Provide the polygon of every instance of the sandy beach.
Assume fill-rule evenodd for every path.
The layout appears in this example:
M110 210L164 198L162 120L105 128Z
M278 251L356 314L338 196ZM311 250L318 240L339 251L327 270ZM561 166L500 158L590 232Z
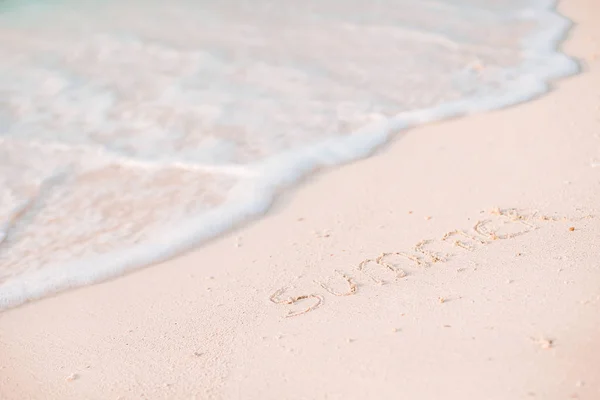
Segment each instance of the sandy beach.
M370 158L322 172L281 195L267 215L179 257L111 281L62 293L0 313L0 399L446 399L516 400L521 399L600 399L600 23L600 4L592 0L561 2L558 9L576 23L562 49L581 62L582 74L553 83L551 92L533 101L499 111L465 117L407 130Z

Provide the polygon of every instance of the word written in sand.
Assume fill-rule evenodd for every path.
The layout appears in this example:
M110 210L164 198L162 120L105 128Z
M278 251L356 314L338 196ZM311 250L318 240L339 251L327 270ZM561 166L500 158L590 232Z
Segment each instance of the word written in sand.
M538 223L557 221L575 221L594 217L590 215L574 219L563 217L541 215L537 210L519 210L515 208L505 209L495 208L490 211L490 218L483 220L478 220L470 230L454 230L447 232L437 239L431 240L422 240L415 245L410 252L394 252L382 253L376 257L363 260L354 267L353 274L343 272L336 270L335 274L347 284L347 289L343 291L334 289L326 282L314 281L315 286L319 287L330 295L341 297L356 295L359 287L353 275L361 276L373 284L380 285L387 283L381 276L383 272L394 281L398 281L407 276L407 272L398 265L406 263L414 267L424 268L433 264L444 263L453 258L456 254L449 252L440 252L432 250L436 245L443 244L448 245L462 252L473 252L496 241L510 239L521 236L538 229ZM285 317L296 317L310 312L320 307L325 299L324 295L315 293L289 297L285 297L285 292L290 288L284 287L275 291L268 299L273 303L279 305L293 305L300 302L305 302L308 306L299 310L290 310ZM445 301L440 297L440 302Z

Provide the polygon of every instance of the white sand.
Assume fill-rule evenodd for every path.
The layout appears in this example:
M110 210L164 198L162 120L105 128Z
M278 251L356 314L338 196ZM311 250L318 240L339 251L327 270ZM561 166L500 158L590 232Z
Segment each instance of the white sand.
M578 23L564 49L582 60L584 73L556 84L556 90L541 99L509 109L411 130L375 157L322 174L280 200L267 217L182 257L106 283L69 292L0 314L0 398L5 399L310 399L600 399L600 167L593 167L600 162L600 6L593 0L575 0L561 5L561 11ZM402 264L407 276L398 280L367 265L366 272L391 282L380 286L357 268L360 262L384 252L414 252L413 246L423 239L435 239L433 250L445 233L457 229L470 230L479 219L503 220L489 211L494 207L536 209L559 220L528 219L539 229L512 238L492 240L471 250L447 247L456 255L425 267ZM323 304L302 316L284 318L289 313L314 305L315 297L290 305L271 303L268 297L283 286L295 286L280 297L318 295ZM335 297L313 280L331 284L332 291L345 292L350 287L334 270L338 269L359 285L354 295ZM521 231L528 226L511 223L497 234Z

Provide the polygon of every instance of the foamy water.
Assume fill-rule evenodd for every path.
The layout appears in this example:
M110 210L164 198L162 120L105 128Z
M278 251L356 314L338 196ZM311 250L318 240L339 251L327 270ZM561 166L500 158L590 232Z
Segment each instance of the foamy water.
M0 310L57 291L106 279L173 255L267 210L278 190L319 167L334 165L367 156L397 131L420 123L512 105L546 92L549 80L577 72L577 64L556 50L570 23L552 10L553 2L540 0L327 0L123 1L8 1L0 12Z

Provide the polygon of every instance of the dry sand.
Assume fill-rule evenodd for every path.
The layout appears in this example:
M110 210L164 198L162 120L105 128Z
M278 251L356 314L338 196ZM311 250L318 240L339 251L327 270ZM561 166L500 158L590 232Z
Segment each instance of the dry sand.
M556 83L553 92L535 101L498 112L464 118L410 130L373 158L320 174L282 198L268 216L177 259L99 285L75 290L0 314L0 399L477 399L600 399L600 74L600 5L594 0L575 0L563 3L559 9L578 23L563 49L581 60L585 71L581 75ZM475 238L474 225L480 223L481 241L457 235L441 240L448 231L463 230ZM496 206L506 215L507 209L540 210L536 216L521 210L522 219L499 215ZM387 256L375 263L382 252L420 255L421 265L404 255ZM280 287L289 289L271 298ZM433 242L414 247L426 238Z

